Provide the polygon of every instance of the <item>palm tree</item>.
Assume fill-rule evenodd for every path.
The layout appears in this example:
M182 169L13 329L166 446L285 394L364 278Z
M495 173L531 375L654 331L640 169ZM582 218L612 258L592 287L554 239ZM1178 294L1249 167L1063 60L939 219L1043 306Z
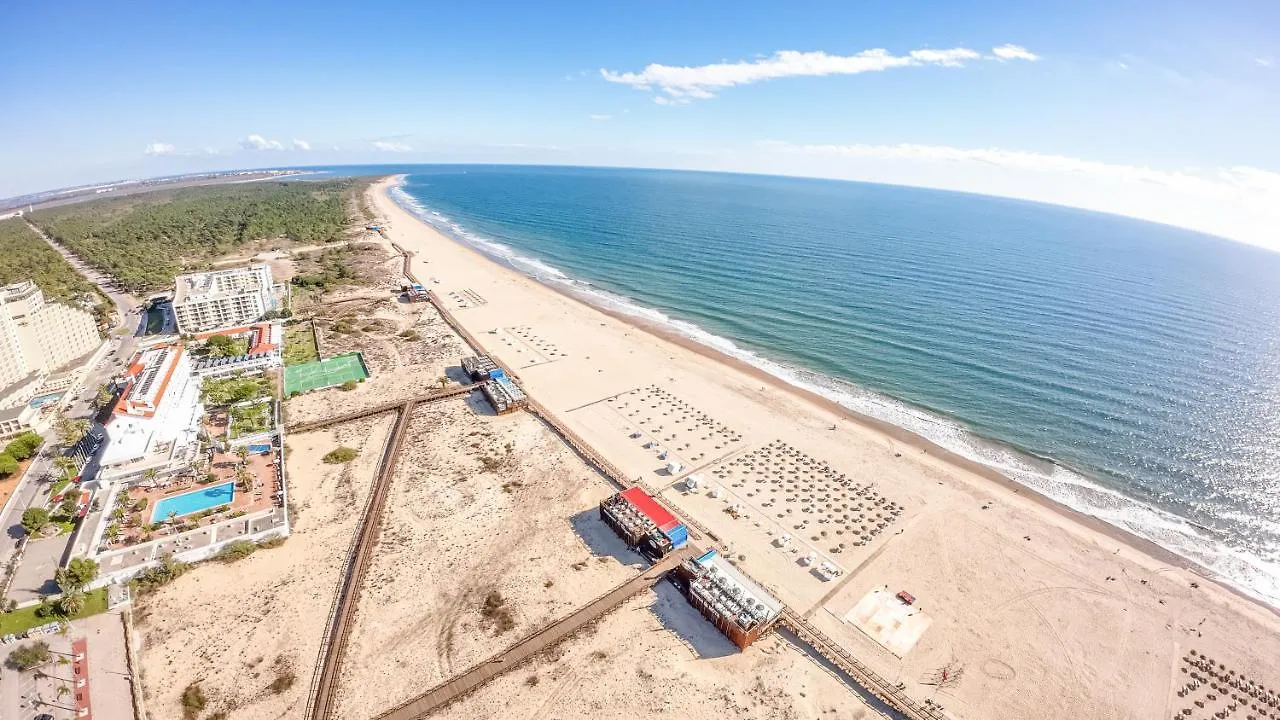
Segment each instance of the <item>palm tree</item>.
M158 475L158 470L155 468L150 468L144 472L142 476L143 480L150 482L154 481Z
M61 611L68 616L74 616L83 611L86 603L86 599L83 590L78 588L64 592L58 603Z
M245 492L252 492L254 485L254 475L245 469L243 468L238 471L236 476L242 487Z
M234 453L239 459L241 463L245 462L249 453L248 447L244 445L235 447Z

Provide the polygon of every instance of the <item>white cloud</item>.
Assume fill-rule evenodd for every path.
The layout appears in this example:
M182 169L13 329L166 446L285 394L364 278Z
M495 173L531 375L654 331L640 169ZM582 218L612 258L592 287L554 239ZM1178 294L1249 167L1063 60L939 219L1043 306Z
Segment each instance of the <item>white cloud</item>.
M870 49L848 56L830 55L823 51L803 52L790 50L778 51L771 56L751 62L726 62L690 67L650 64L639 72L619 72L601 69L601 76L608 82L627 85L640 90L652 91L655 87L667 95L654 97L659 104L671 104L674 99L684 100L712 98L715 92L725 88L779 78L861 74L897 68L923 66L962 67L966 62L983 59L982 54L967 48L913 50L904 55L893 55L883 49ZM1037 56L1018 46L1006 45L992 50L999 59L1022 59L1035 60Z
M1266 68L1271 68L1274 64L1274 58L1270 57L1258 57L1254 59L1255 63L1260 66Z
M414 148L404 143L392 141L372 141L372 145L375 150L383 152L396 152L400 153L411 152Z
M151 156L171 155L175 153L175 146L168 143L154 142L147 145L144 150L144 154Z
M311 145L308 141L299 139L293 139L292 144L293 149L298 150L307 151L311 151Z
M607 121L612 119L613 115L603 114L592 114L588 117L592 120L597 121Z
M992 51L996 58L1002 61L1007 60L1025 60L1033 62L1039 60L1039 56L1018 45L1010 44L1005 44L994 48Z
M209 156L218 155L219 151L211 147L206 147L204 150L204 154Z
M251 134L240 142L241 148L252 150L284 150L283 145L279 141L266 139L262 136L257 134Z
M885 145L804 145L769 140L758 145L775 157L773 172L783 168L790 173L921 186L1005 196L1101 211L1180 226L1279 250L1280 239L1273 228L1280 226L1280 173L1248 166L1234 166L1211 170L1191 168L1167 169L1090 160L1071 156L994 148L966 148L911 144Z

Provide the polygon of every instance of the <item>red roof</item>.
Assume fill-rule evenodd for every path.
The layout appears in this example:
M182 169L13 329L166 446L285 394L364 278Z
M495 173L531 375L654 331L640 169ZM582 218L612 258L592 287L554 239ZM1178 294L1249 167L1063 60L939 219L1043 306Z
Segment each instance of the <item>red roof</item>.
M666 532L680 524L679 520L664 507L638 487L632 487L622 492L621 496L640 513L650 519L661 531Z

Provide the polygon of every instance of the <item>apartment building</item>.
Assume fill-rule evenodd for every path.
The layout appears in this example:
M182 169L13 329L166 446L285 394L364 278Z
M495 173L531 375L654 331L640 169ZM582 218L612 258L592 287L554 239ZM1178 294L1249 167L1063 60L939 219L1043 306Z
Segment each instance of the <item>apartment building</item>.
M42 292L33 282L25 281L0 287L0 441L27 430L43 431L47 423L42 421L46 414L30 404L39 392L50 392L46 381L51 377L59 378L59 389L66 390L78 379L80 368L58 371L92 354L101 344L96 321L91 313L66 305L46 302Z
M0 288L0 388L4 388L34 373L48 374L93 352L101 342L95 318L89 312L62 304L46 302L42 292L33 282L25 281Z
M177 277L175 295L172 305L179 332L183 334L195 334L223 328L248 325L258 320L266 313L279 308L278 288L274 285L269 265L257 264L246 267L188 274Z

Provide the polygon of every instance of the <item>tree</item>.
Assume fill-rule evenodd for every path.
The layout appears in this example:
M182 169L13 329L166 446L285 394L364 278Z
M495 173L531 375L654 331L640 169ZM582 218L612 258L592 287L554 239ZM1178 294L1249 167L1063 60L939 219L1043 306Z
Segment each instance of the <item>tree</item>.
M237 472L236 476L242 488L245 492L251 492L254 487L254 475L246 469L242 468Z
M73 590L82 590L96 578L99 572L99 565L95 560L88 558L74 558L63 568L58 569L55 574L55 580L60 588L65 592Z
M13 439L5 446L4 451L16 460L21 461L33 456L44 441L40 435L31 431L27 431L17 436Z
M26 532L30 535L35 535L47 525L50 521L50 515L47 509L36 507L31 507L24 511L21 518L21 525Z
M73 419L63 416L58 421L55 428L60 444L66 447L70 447L76 444L82 438L88 430L90 425L87 420L79 419Z
M84 591L79 588L64 592L58 602L59 609L65 615L69 617L77 615L84 610L86 602L86 597Z
M149 483L154 481L157 477L159 473L156 468L149 468L144 472L142 476L143 480Z
M235 340L228 336L224 335L214 335L205 341L205 349L209 357L228 357L240 354L238 344Z
M99 408L103 408L109 405L114 399L114 393L111 388L111 384L104 384L97 391L94 401L94 405Z
M241 463L245 462L248 456L249 452L248 447L244 445L240 445L234 449L234 453L239 459Z
M78 467L75 459L67 456L60 456L52 462L61 472L63 479L70 481L78 470Z
M58 505L58 514L66 518L70 518L74 516L78 507L79 491L69 491Z
M8 662L11 666L21 670L29 670L52 661L52 654L47 643L43 641L37 641L17 648L8 655Z
M19 468L19 461L6 452L0 452L0 476L7 476L13 474Z

